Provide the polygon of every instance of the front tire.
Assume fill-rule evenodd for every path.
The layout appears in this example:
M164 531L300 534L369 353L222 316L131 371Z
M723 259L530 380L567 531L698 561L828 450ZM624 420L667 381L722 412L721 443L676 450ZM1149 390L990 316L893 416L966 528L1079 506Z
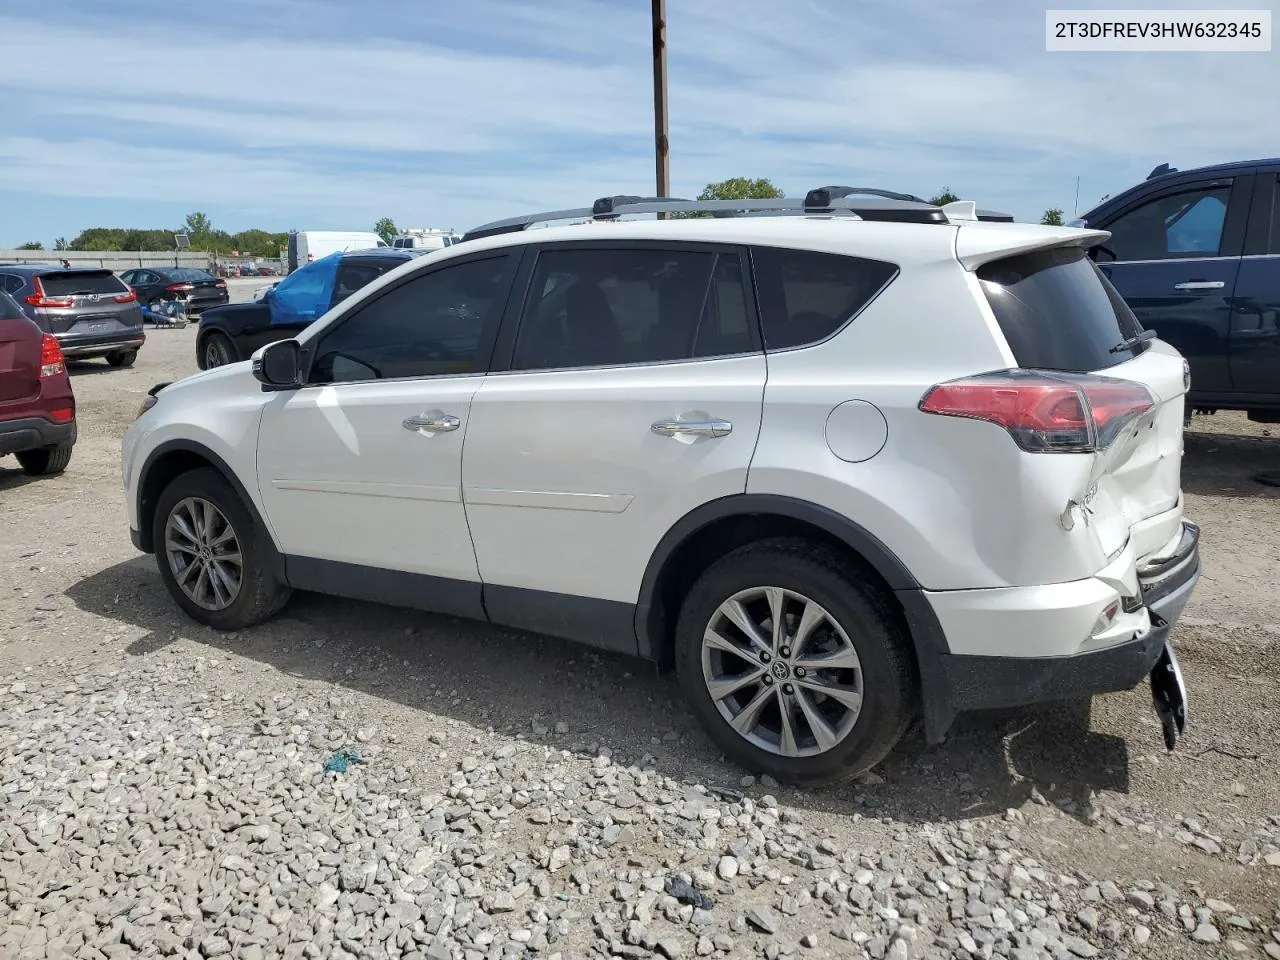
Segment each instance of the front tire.
M234 362L234 348L230 341L225 335L216 332L209 334L201 348L201 369L210 369Z
M804 540L777 539L746 545L715 562L695 583L682 605L676 636L676 670L691 707L714 742L731 760L754 772L796 785L820 785L843 781L871 769L897 744L916 714L917 681L906 629L878 586L857 565L829 549Z
M23 470L30 476L43 476L59 474L65 470L71 458L73 447L73 443L67 442L54 446L19 452L16 457Z
M188 616L200 623L221 630L241 629L267 620L285 606L291 590L274 577L268 566L268 548L248 509L221 474L209 467L179 475L164 491L157 502L152 534L159 571L171 595Z

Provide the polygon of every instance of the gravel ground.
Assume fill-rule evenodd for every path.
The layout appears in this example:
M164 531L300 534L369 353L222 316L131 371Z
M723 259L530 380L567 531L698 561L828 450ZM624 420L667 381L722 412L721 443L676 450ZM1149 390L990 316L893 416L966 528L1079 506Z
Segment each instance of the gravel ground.
M178 616L151 563L130 547L119 479L119 439L150 384L193 371L193 329L152 331L135 368L111 371L101 361L74 366L82 437L66 475L32 482L3 459L0 463L0 957L376 958L661 957L1085 958L1280 957L1280 751L1276 738L1280 597L1267 588L1280 566L1278 491L1250 481L1252 471L1280 467L1280 441L1236 414L1197 419L1186 443L1188 514L1203 526L1206 575L1176 635L1192 696L1191 730L1176 754L1165 753L1146 689L1081 703L965 718L945 745L929 748L916 732L872 775L843 790L796 791L750 780L719 758L681 705L674 684L645 665L543 638L407 611L301 594L273 623L239 634L212 633Z

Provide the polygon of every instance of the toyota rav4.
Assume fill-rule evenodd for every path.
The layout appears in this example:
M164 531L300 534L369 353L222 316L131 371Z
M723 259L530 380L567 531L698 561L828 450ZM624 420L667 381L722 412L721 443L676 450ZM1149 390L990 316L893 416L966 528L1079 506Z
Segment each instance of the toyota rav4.
M1180 470L1187 364L1141 325L1087 255L1105 232L998 222L964 202L939 208L906 196L832 186L793 200L700 202L614 197L584 209L514 218L477 228L447 250L387 272L293 338L262 347L252 358L154 388L124 440L123 466L133 543L156 557L167 590L191 618L218 629L240 629L274 615L294 588L399 604L552 634L673 666L696 716L731 760L792 783L830 782L869 769L920 716L930 742L942 741L957 713L1131 689L1148 679L1170 748L1185 724L1185 690L1169 636L1199 576L1198 528L1184 520ZM702 213L697 217L626 220L623 214ZM525 228L572 217L613 223Z

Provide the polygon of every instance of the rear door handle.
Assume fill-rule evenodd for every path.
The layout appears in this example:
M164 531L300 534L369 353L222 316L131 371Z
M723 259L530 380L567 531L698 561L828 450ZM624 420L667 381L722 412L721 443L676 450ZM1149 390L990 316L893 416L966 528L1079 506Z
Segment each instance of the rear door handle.
M1186 291L1193 290L1200 290L1221 289L1226 285L1223 281L1188 281L1175 284L1173 289Z
M449 432L459 428L461 421L456 417L437 410L429 413L410 416L402 420L402 426L407 430L416 432L423 431L434 433Z
M651 431L658 435L668 437L686 436L716 438L725 436L730 434L732 430L732 422L716 419L699 421L667 420L655 422L651 426Z

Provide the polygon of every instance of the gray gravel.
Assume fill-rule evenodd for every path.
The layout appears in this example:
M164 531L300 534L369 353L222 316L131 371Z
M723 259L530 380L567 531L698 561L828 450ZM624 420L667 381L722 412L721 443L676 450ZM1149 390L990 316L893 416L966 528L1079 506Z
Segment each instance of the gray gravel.
M803 816L772 793L683 782L599 748L591 756L455 724L436 732L424 753L357 721L358 697L340 692L264 697L237 690L209 658L173 656L156 665L41 680L32 671L0 678L0 753L6 775L0 786L0 957L348 957L489 960L524 957L737 957L1006 958L1021 960L1120 957L1150 946L1202 945L1260 956L1280 942L1280 914L1244 916L1225 900L1151 881L1131 887L1050 866L1027 851L1025 815L1015 809L994 821L909 826L868 819L864 843L854 846L812 833ZM1275 847L1277 818L1261 826L1247 853L1264 870ZM339 747L359 756L344 773L325 772L322 765ZM1194 838L1208 835L1189 817L1174 831Z

